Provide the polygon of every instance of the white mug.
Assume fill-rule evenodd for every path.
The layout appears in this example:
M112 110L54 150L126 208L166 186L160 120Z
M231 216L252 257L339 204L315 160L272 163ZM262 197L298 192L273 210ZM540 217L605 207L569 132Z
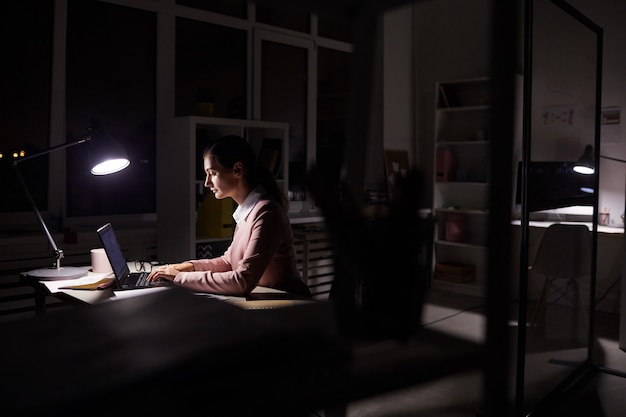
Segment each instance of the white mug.
M97 273L105 273L112 272L112 268L105 251L103 248L98 248L94 249L91 249L91 258L92 272Z

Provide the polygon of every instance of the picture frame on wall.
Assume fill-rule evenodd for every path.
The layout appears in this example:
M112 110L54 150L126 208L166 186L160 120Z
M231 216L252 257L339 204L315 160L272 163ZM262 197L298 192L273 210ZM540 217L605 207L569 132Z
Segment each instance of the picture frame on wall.
M395 182L398 178L407 177L409 170L409 163L408 152L405 150L386 150L384 151L388 196L390 202L393 196L393 190Z

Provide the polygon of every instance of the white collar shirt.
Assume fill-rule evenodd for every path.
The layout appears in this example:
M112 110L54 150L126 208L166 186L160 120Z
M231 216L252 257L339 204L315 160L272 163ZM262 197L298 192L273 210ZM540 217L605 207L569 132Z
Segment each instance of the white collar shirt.
M233 213L233 217L236 223L238 223L242 220L245 219L250 212L259 200L260 200L262 192L262 188L259 186L250 192L241 205L240 204Z

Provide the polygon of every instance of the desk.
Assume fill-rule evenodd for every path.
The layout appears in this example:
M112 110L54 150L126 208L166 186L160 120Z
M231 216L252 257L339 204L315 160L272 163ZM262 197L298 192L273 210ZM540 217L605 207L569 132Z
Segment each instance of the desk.
M314 302L314 300L301 298L276 289L257 286L248 297L228 296L222 296L209 294L193 293L198 297L212 298L221 300L245 309L264 309L285 307ZM152 288L129 290L111 290L113 289L91 291L81 290L63 290L50 294L70 303L86 304L90 305L142 296L156 292L166 290L171 287L157 287Z
M387 339L355 344L338 333L333 303L322 301L284 300L285 292L259 287L248 298L225 297L226 302L194 295L189 291L176 287L121 291L105 290L95 291L63 290L52 293L79 304L94 306L44 315L38 320L0 325L5 343L0 345L0 367L8 377L6 385L0 382L0 402L10 415L64 415L69 417L87 415L107 415L121 406L115 399L128 392L145 391L146 397L124 396L124 408L147 414L193 415L199 404L207 404L213 414L232 417L267 415L288 417L326 408L341 411L347 403L485 366L484 353L481 345L423 327L410 341ZM43 292L49 291L47 286L31 280ZM278 303L286 308L266 308L268 302L273 307ZM149 400L151 392L158 395L158 401ZM258 312L249 312L249 308L263 308ZM29 358L25 362L14 358Z
M48 294L66 302L76 305L90 305L142 296L167 289L169 287L159 287L129 290L116 290L112 288L101 290L84 290L60 289L59 287L68 285L69 281L50 281L38 280L23 273L20 278L33 287L35 292L35 303L37 316L45 313L45 299ZM313 300L291 295L283 291L265 287L256 287L249 296L245 297L212 295L196 293L197 297L207 297L216 298L245 309L264 309L286 307L300 304L313 302ZM129 268L134 271L134 262L128 262ZM86 266L85 271L86 277L89 273L90 267Z
M121 407L116 398L124 397L123 409L140 411L141 415L194 415L198 408L206 407L210 414L232 417L267 415L290 417L395 390L482 366L484 353L478 345L424 328L416 336L415 340L404 342L389 340L352 347L337 333L332 306L328 302L318 301L255 313L212 299L201 299L178 287L165 290L151 291L135 299L100 303L90 308L64 310L29 321L0 324L4 342L0 345L0 368L7 377L0 384L0 402L6 415L50 416L108 415ZM124 395L137 390L147 394L143 397Z
M591 232L593 225L591 222L581 222L559 221L529 221L529 227L535 227L546 228L553 224L557 223L564 224L580 224L584 225L588 227ZM624 227L617 227L597 225L598 233L615 234L624 234ZM522 221L518 220L513 220L512 223L513 225L520 226Z

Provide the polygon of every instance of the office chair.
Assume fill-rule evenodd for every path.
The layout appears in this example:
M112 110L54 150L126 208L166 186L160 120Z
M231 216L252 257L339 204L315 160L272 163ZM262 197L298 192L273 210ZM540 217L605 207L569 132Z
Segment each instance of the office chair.
M580 278L590 275L591 269L592 236L587 226L580 224L552 224L545 231L540 243L533 263L528 269L544 277L544 284L536 307L530 322L530 326L536 326L540 320L545 318L548 305L557 304L573 306L582 314L584 324L588 326L588 320L582 309L585 305L583 301L579 287Z

